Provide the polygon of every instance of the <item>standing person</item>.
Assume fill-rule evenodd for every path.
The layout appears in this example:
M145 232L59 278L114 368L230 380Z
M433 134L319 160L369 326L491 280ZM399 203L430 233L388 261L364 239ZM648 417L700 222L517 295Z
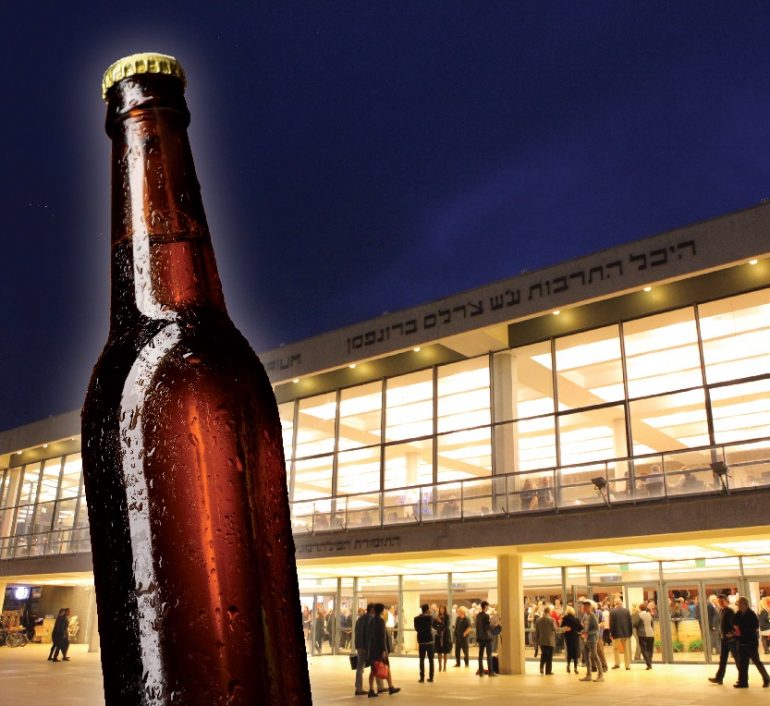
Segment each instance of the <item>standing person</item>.
M646 670L652 670L652 657L654 646L654 630L652 613L650 613L648 603L642 601L638 608L636 627L638 637L641 649L642 655L646 664Z
M455 656L456 662L455 667L460 667L461 652L463 652L465 667L469 667L469 655L468 636L471 631L471 626L464 607L460 606L457 610L457 617L454 627Z
M371 603L366 606L366 611L357 618L354 628L354 641L356 653L358 658L356 671L355 684L355 695L365 695L369 692L363 689L363 673L366 666L368 655L368 649L371 624L374 617L374 604ZM383 683L381 678L376 678L378 694L384 691Z
M487 657L488 675L491 677L496 675L492 667L492 659L491 650L493 638L490 629L490 620L487 611L489 604L487 601L481 601L481 611L476 616L476 637L479 649L478 656L479 665L478 676L484 676L483 657L486 650Z
M70 608L65 608L60 611L55 623L52 635L52 639L55 646L51 660L52 662L59 662L58 655L61 650L62 661L68 661L71 659L67 655L69 644L69 634L68 636Z
M718 600L716 594L711 594L708 598L708 614L710 637L711 654L718 654L720 642L719 631L719 624L720 626Z
M725 674L729 656L732 655L737 666L739 663L739 657L737 647L737 642L733 628L734 612L729 603L727 595L720 593L717 597L717 602L719 609L720 658L717 672L714 677L709 678L710 683L722 684Z
M434 642L437 658L439 671L446 671L446 667L448 655L451 651L452 644L451 633L449 622L449 616L445 605L441 605L438 610L438 614L434 621L433 626L436 634Z
M770 653L770 598L764 596L760 601L760 610L758 614L759 628L763 649L763 653L766 655Z
M759 638L758 640L759 621L755 612L750 608L748 599L740 596L737 601L737 611L733 618L733 630L738 640L738 670L739 674L738 681L733 687L738 688L749 688L748 677L749 663L753 662L763 679L763 688L770 687L770 676L759 658L758 650Z
M58 613L57 616L52 633L52 643L48 658L49 661L53 661L54 657L58 655L59 649L57 636L60 632L60 620L66 616L66 608L61 608Z
M580 681L592 681L591 677L592 667L595 666L597 671L597 677L595 681L604 681L602 666L597 651L597 645L599 638L599 622L593 610L592 602L589 600L584 600L581 605L582 607L581 624L582 628L582 635L585 641L585 659L587 671L585 676Z
M622 651L626 670L630 670L631 650L630 638L632 634L631 613L623 604L622 599L618 597L614 601L614 608L610 611L609 622L610 633L612 640L614 655L614 664L613 669L618 669L620 666L619 652Z
M561 630L565 638L566 650L567 673L570 673L570 663L574 664L574 672L578 675L578 664L580 645L580 635L582 631L582 626L580 620L576 617L574 608L571 606L567 606L561 622Z
M551 615L552 608L549 604L535 623L535 629L541 652L540 667L540 674L552 675L553 656L556 640L556 633L557 627L555 622Z
M435 648L433 632L433 617L430 611L430 606L426 603L421 606L422 613L414 618L414 628L417 634L417 639L419 650L419 683L424 682L425 676L424 662L426 655L429 661L429 673L428 682L433 682L434 678L434 654Z
M326 630L326 617L324 614L323 608L318 604L314 624L314 643L317 653L321 653L323 645L323 642Z
M388 684L388 691L391 695L399 692L400 688L393 686L392 677L389 662L389 654L392 650L389 635L382 614L385 608L383 604L377 603L373 607L374 613L369 627L368 646L368 657L371 664L368 698L378 697L378 692L374 690L374 684L375 678L385 678ZM383 667L382 674L376 671Z

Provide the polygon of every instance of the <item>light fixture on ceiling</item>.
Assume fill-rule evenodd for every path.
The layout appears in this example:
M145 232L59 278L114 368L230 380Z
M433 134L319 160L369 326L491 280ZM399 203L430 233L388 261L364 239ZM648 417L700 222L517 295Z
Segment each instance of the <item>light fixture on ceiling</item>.
M351 369L355 369L357 365L356 363L353 363L348 366Z
M420 352L421 348L421 347L418 346L412 349L414 350L412 351L416 352Z
M652 287L650 286L646 286L643 291L646 292L650 292L652 289Z
M560 310L557 309L552 312L553 315L557 316L561 313Z
M758 259L754 258L754 259L749 260L749 264L752 265L752 266L757 264L758 263Z

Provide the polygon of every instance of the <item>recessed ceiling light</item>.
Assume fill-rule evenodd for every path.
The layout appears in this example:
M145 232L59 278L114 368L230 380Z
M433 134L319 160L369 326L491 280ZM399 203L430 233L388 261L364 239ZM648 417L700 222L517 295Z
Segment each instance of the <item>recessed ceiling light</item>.
M645 287L644 288L644 292L649 292L653 289L652 288L651 286L647 286Z
M412 349L414 350L412 351L416 352L420 352L421 348L419 346Z
M756 259L751 259L749 262L750 265L756 265L758 262L758 260Z
M296 384L297 383L299 382L299 378L295 378L291 381Z
M350 370L351 369L355 369L357 364L355 363L353 363L349 365Z
M555 310L551 313L554 315L558 315L560 314L560 310Z

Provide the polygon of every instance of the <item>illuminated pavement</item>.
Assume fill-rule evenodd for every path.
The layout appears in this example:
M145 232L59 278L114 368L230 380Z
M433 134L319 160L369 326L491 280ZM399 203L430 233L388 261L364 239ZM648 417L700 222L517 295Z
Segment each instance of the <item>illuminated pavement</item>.
M382 694L378 698L393 706L452 705L479 703L513 703L513 699L525 699L528 706L551 705L561 699L564 703L595 706L597 702L630 706L673 706L729 704L767 704L770 699L770 690L762 689L759 676L753 667L750 673L751 689L735 690L730 686L737 676L734 664L729 667L724 687L710 685L705 679L714 673L714 667L687 665L658 665L649 673L636 664L631 671L611 670L604 683L580 683L575 676L564 674L564 664L557 665L557 674L548 678L535 673L517 677L503 676L493 679L476 677L471 669L454 669L450 666L446 673L437 673L435 683L417 684L417 660L408 658L394 658L392 666L396 685L402 687L402 692L393 696ZM41 703L47 706L101 706L103 702L98 654L87 654L81 646L74 646L71 651L72 662L55 664L47 662L48 646L29 645L23 648L0 648L0 705L5 706L24 706L31 703ZM337 704L371 703L370 699L353 695L354 676L345 657L326 657L313 659L311 674L315 706L333 706ZM536 664L528 663L528 667L537 672Z

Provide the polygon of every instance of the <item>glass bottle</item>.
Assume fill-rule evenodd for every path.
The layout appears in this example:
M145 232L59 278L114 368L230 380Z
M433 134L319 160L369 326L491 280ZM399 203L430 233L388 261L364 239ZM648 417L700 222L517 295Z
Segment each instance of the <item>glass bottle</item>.
M226 312L187 134L189 115L184 97L185 75L174 57L143 53L122 59L108 68L102 88L107 104L106 130L112 141L111 317L108 340L94 370L82 413L83 466L90 522L106 705L196 705L311 704L279 419L274 395L263 367Z

